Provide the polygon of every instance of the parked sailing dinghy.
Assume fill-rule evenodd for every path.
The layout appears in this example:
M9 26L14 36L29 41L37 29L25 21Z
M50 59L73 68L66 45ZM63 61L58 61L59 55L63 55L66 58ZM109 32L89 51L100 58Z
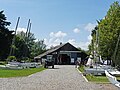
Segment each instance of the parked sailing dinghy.
M85 73L89 74L98 75L105 75L105 70L111 70L112 67L109 65L99 65L95 64L97 65L93 65L93 68L85 68Z
M4 65L0 65L0 69L11 69L16 70L30 68L37 68L41 67L41 63L31 62L32 63L27 63L13 62L8 62L8 64Z
M120 71L119 71L115 69L111 70L109 70L109 73L114 76L120 76Z
M118 81L117 81L116 77L111 75L106 69L105 72L106 76L110 82L111 83L119 88L120 88L120 82Z

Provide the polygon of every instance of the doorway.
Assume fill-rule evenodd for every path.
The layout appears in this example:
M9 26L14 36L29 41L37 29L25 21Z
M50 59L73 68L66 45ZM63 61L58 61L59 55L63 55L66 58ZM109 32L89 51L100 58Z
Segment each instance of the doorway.
M66 54L60 54L59 59L59 64L64 65L69 65L70 63L70 56Z

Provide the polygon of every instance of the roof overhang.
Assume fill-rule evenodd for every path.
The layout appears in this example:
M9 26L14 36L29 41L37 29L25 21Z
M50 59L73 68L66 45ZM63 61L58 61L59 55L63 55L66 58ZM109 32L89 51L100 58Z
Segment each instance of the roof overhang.
M60 51L60 53L63 53L65 52L68 53L66 52L71 53L81 53L81 51Z

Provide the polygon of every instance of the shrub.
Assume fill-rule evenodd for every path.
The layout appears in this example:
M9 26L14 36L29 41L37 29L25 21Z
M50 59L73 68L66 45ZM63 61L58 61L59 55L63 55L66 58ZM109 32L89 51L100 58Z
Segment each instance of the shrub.
M23 62L32 62L34 60L27 57L23 57L18 61Z
M9 61L16 61L16 57L14 56L10 56L6 59Z
M78 69L82 72L86 71L84 70L84 66L82 64L81 67L80 65Z

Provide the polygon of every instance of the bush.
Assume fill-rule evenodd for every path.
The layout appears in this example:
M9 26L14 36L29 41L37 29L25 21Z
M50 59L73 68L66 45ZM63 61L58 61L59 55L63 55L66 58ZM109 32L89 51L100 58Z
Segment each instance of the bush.
M82 64L81 67L80 65L78 69L82 72L86 71L84 70L84 66Z
M32 62L34 60L27 57L21 57L23 58L19 59L19 62Z
M0 61L0 65L5 65L7 63L4 61Z
M9 61L16 61L16 57L14 56L10 56L6 59Z

